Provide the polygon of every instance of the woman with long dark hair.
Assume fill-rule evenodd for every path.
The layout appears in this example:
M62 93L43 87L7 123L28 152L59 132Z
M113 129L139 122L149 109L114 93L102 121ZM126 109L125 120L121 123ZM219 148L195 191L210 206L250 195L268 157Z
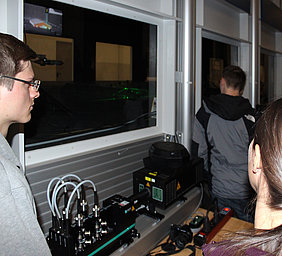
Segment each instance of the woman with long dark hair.
M218 256L222 255L227 256L240 255L261 256L265 255L282 256L282 98L272 103L263 113L256 126L254 138L249 147L249 164L248 169L250 182L253 188L257 192L254 229L243 232L239 232L226 241L203 246L203 252L205 256Z

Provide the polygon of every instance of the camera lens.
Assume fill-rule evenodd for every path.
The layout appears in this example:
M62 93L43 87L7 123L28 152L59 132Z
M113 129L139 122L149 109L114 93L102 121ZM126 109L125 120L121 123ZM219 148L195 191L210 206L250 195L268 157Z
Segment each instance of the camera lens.
M170 238L172 242L175 242L175 245L180 249L184 249L186 245L187 244L192 241L193 235L191 230L189 226L187 225L180 226L178 225L172 225L171 227L170 234Z
M175 238L175 242L176 246L180 249L183 249L186 245L187 244L192 241L192 239L193 235L191 230L189 226L187 225L182 225L184 226L179 226L177 231L178 231L176 236Z
M184 249L184 247L185 247L187 243L191 242L191 237L185 233L181 233L176 237L175 242L176 246L180 249Z

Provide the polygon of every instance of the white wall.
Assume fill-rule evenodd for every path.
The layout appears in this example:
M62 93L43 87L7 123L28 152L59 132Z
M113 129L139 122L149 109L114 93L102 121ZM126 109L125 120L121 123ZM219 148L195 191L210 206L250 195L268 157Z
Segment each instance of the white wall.
M232 8L221 3L222 2L214 1L205 1L204 10L204 27L208 30L228 36L232 37L233 38L239 38L240 36L240 17L238 12L237 12Z
M112 0L110 1L115 2L123 4L152 12L160 13L172 16L174 15L174 0L141 0L143 1L137 0Z
M23 21L23 10L22 5L23 7L23 2L20 0L1 0L0 3L0 31L2 32L11 34L21 39L23 38L23 25L22 27Z
M276 32L275 35L276 33L275 40L275 48L278 53L282 53L282 32Z
M274 60L275 70L276 76L275 74L274 80L276 85L274 89L274 99L277 99L282 98L282 77L281 73L282 67L282 54L280 54L276 56Z
M282 33L265 24L262 24L261 39L261 47L270 51L271 51L274 56L274 99L277 99L282 97L282 71L281 73L282 67Z
M270 50L275 52L276 50L276 31L269 26L268 26L263 23L262 22L261 29L261 47L266 48L264 49Z
M275 46L276 52L274 61L275 69L275 75L274 79L275 83L274 94L274 98L277 99L282 97L282 71L281 73L282 67L282 32L276 32L275 35Z

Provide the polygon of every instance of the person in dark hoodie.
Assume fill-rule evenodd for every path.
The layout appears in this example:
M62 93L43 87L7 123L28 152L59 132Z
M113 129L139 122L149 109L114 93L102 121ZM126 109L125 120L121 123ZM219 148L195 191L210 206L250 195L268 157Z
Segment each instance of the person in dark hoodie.
M207 99L204 99L202 106L197 113L195 119L192 140L192 144L191 155L204 158L204 177L208 184L211 191L212 199L217 199L218 208L227 207L233 208L236 217L243 220L253 222L252 215L248 213L248 207L252 190L248 178L248 147L253 135L256 120L255 109L253 109L248 99L242 97L246 80L246 76L243 70L237 66L228 66L223 70L222 77L220 81L220 88L221 94L211 96Z

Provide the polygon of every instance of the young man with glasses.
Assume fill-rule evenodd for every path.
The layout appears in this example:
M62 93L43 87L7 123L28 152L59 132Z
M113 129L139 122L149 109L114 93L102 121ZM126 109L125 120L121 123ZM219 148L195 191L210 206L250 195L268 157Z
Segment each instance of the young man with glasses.
M9 126L14 123L27 123L31 118L31 111L33 108L35 99L39 97L39 90L40 80L34 80L34 73L32 67L31 62L36 56L35 52L22 42L14 37L10 35L0 33L0 215L1 221L0 244L0 255L46 255L50 256L51 254L47 243L37 220L35 204L29 185L26 179L21 165L5 138L8 132Z

